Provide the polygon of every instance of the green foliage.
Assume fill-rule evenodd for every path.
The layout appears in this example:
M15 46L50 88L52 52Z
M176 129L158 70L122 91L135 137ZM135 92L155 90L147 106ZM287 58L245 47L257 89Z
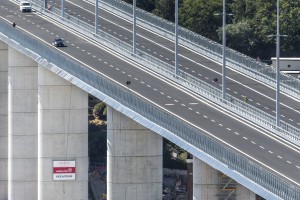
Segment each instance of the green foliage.
M100 102L96 104L93 109L93 114L96 119L102 120L106 121L106 115L107 111L106 104L104 102Z
M89 145L88 144L89 157L91 162L97 162L106 163L106 159L107 147L106 142L107 144L106 129L106 125L101 125L101 126L93 124L90 124L89 127L88 141Z
M160 17L169 21L174 22L175 20L175 1L173 0L156 0L155 9L151 12L154 14Z
M139 1L141 0L136 0L136 5L137 7L146 11L151 12L155 9L155 0L145 0ZM130 4L134 3L133 2L133 0L123 0L126 2Z
M179 24L184 27L205 37L207 37L213 40L218 40L217 29L222 26L222 15L215 15L222 13L222 5L220 0L183 0L183 1L179 9Z
M226 0L226 13L232 13L233 16L228 17L226 22L227 40L227 46L255 58L258 56L262 59L265 60L275 56L275 38L268 35L276 35L276 24L277 8L276 1L272 0ZM218 42L222 43L222 15L215 15L223 12L222 0L179 0L179 24L184 27L203 36ZM280 1L280 34L289 36L284 38L281 37L281 56L300 56L300 23L298 23L300 19L300 1L288 0L284 1ZM175 4L175 0L147 0L139 1L137 0L137 4L140 8L148 11L167 20L174 22ZM127 2L132 3L132 0L124 0Z
M186 163L185 161L187 157L187 152L182 149L176 145L165 139L163 141L163 155L164 153L163 160L163 166L164 168L175 169L181 169L185 170L186 168ZM178 154L177 155L177 157L174 157L174 153Z

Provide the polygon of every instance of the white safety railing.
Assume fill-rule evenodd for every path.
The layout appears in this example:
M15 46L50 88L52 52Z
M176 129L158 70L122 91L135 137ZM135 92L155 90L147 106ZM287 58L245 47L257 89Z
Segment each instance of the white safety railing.
M66 13L61 18L61 10L53 7L49 10L43 8L44 2L37 0L31 0L35 8L47 15L60 21L66 25L75 29L95 39L100 43L129 58L157 72L186 87L217 104L246 119L268 130L298 146L300 146L300 130L297 128L282 120L280 127L276 126L276 118L273 116L239 99L229 95L223 101L222 95L222 91L197 78L192 75L180 70L178 75L175 76L174 71L174 67L138 49L136 55L132 55L132 46L123 41L120 40L111 35L100 30L97 36L94 34L95 28L91 25L73 16Z

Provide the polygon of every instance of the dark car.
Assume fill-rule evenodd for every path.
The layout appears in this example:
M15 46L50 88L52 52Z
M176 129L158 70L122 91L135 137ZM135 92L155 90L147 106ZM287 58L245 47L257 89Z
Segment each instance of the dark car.
M52 46L59 47L63 47L64 45L64 40L61 38L55 38L52 43L54 45Z

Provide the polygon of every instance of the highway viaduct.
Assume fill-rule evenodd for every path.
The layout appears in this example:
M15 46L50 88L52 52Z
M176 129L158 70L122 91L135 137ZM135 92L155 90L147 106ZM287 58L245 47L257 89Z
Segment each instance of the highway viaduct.
M40 52L33 49L27 49L7 39L1 46L1 89L1 121L1 145L2 156L1 161L3 178L1 182L1 193L5 199L87 199L87 94L90 93L105 101L109 105L108 120L108 191L109 199L161 199L162 174L161 170L162 146L162 137L166 137L175 143L180 144L187 150L194 151L191 146L186 146L182 139L171 134L165 135L141 115L138 115L119 102L110 98L88 84L86 80L80 79L69 72L61 69L59 65L52 65L50 60L43 57L36 57ZM205 187L209 185L215 185L217 171L195 157L194 171L210 171L210 178L201 178L198 173L194 173L194 195L196 199L212 199L216 198L217 189ZM53 167L55 161L76 161L76 179L68 181L55 181L53 177ZM241 186L240 199L255 199L255 194ZM262 195L274 200L280 197L258 187ZM125 87L125 91L134 93L135 84L129 87ZM127 79L133 80L127 77L121 82L125 84ZM146 180L144 174L149 174ZM131 176L135 174L135 179Z

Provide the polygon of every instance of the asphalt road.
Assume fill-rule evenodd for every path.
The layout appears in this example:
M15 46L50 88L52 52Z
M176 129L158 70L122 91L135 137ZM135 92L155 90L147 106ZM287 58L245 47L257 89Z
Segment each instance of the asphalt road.
M104 74L145 99L152 102L176 116L188 121L203 133L208 135L223 143L230 144L232 149L237 149L245 156L257 163L272 170L280 176L284 176L288 180L299 186L300 182L300 155L298 150L294 149L279 141L266 135L266 132L260 131L236 119L215 107L210 105L202 98L191 94L167 80L154 73L143 70L136 64L130 62L118 55L113 53L108 53L105 47L89 41L71 31L64 30L58 23L53 23L44 19L37 13L20 13L17 5L9 1L2 1L0 7L0 12L1 20L5 19L16 22L17 28L21 28L35 35L41 42L45 43L54 48L51 44L54 37L58 36L65 38L66 47L56 48L59 51L69 57L76 58L90 67ZM131 82L130 86L125 85L128 80Z
M229 67L226 71L228 77L226 85L226 92L231 95L239 99L243 99L246 95L249 99L248 103L275 117L276 113L276 91L259 82L230 69ZM217 63L187 48L180 46L179 51L179 68L212 85L221 90L222 88L222 67L220 63ZM175 47L174 42L169 40L141 27L137 27L137 34L136 41L137 48L159 59L169 64L174 65L175 61L174 48ZM99 29L110 34L119 39L132 45L132 23L122 19L113 14L101 9L100 11L99 24L100 24ZM82 0L71 0L64 3L65 12L89 24L94 25L95 17L94 13L95 9L94 5ZM291 98L285 95L280 95L281 106L280 107L281 120L286 122L300 129L300 105L298 99ZM61 9L60 5L61 1L57 0L49 2L52 6ZM214 77L218 79L218 83L213 82Z

